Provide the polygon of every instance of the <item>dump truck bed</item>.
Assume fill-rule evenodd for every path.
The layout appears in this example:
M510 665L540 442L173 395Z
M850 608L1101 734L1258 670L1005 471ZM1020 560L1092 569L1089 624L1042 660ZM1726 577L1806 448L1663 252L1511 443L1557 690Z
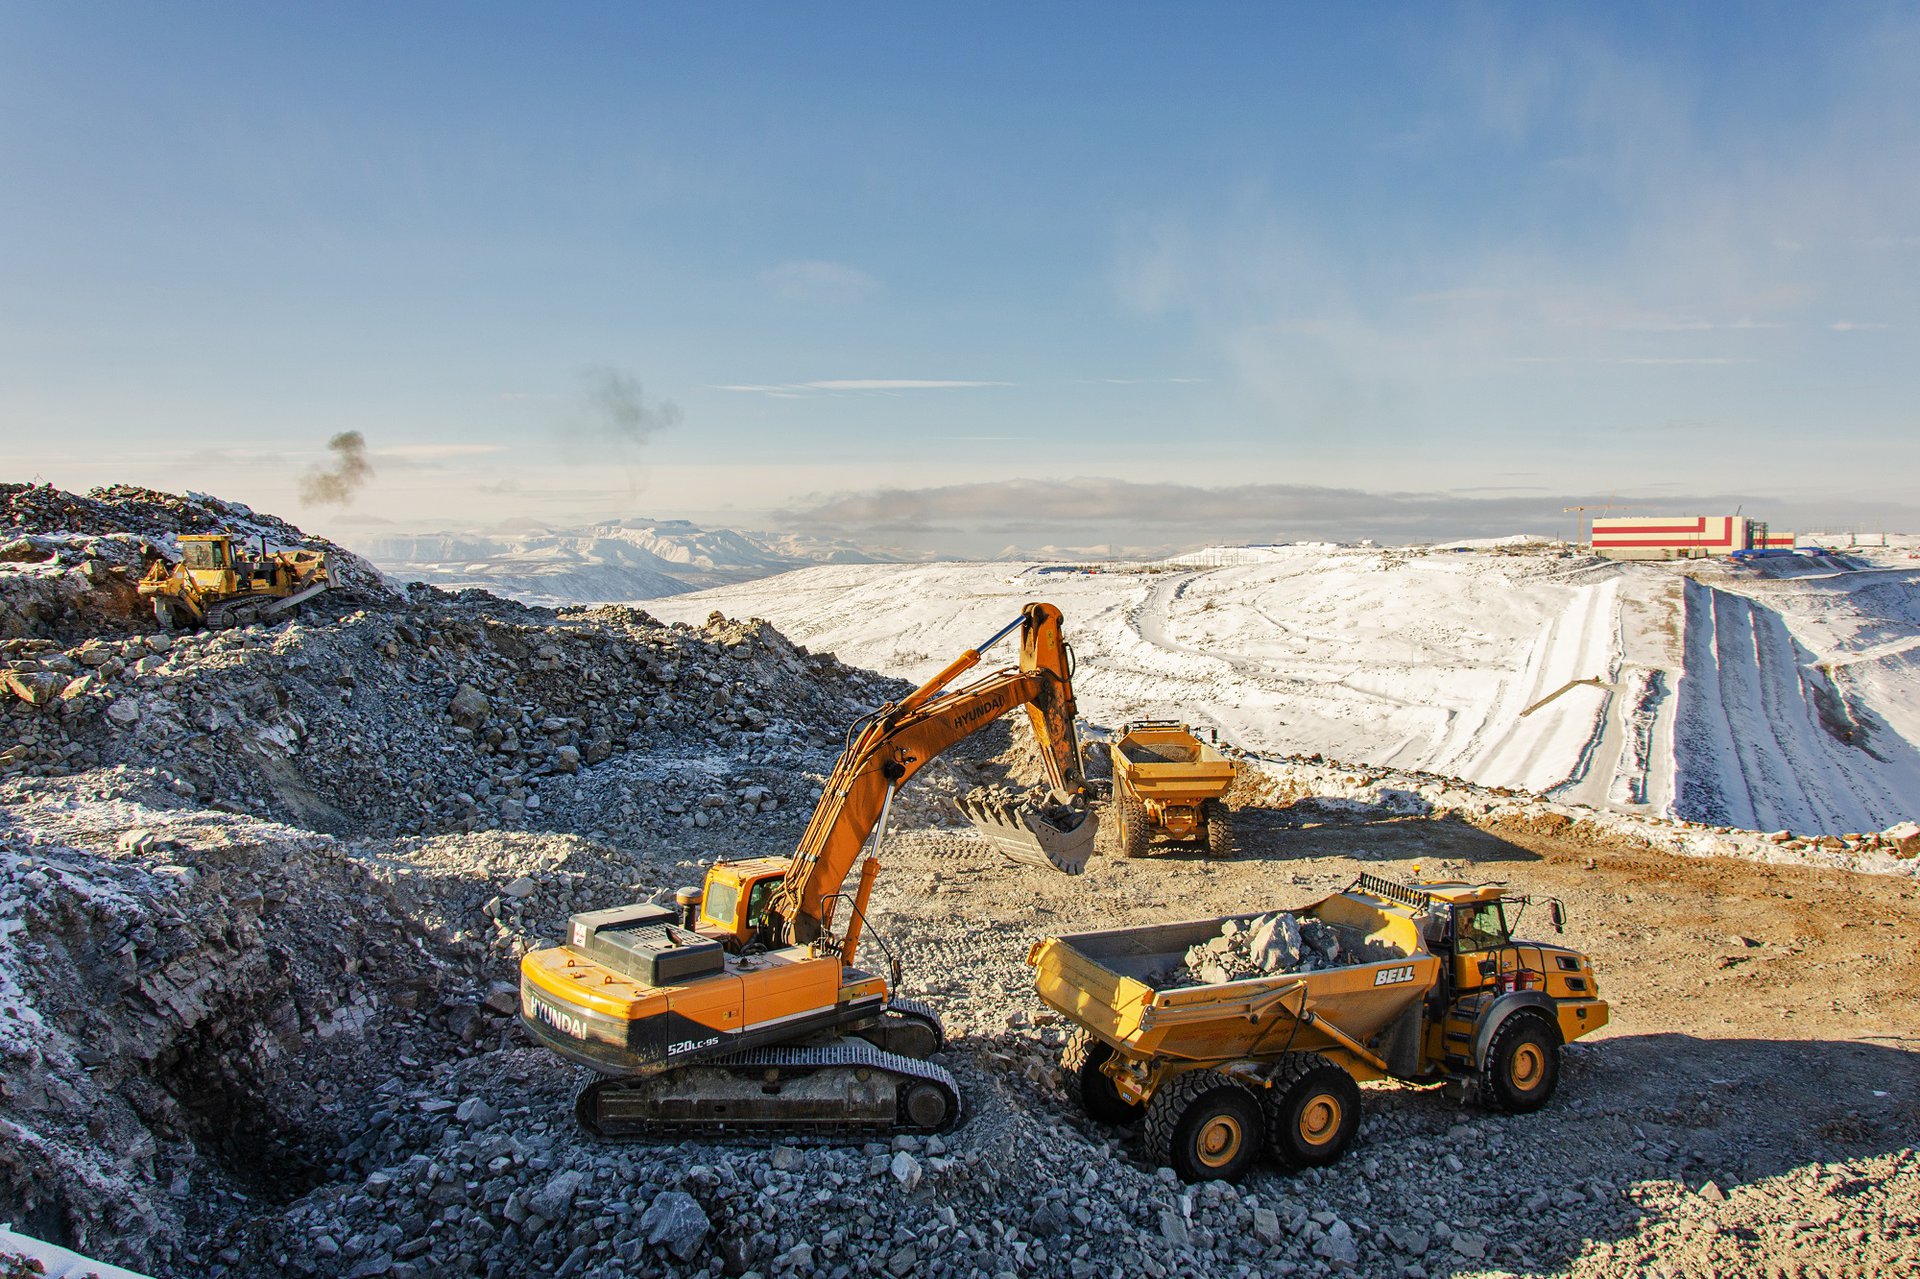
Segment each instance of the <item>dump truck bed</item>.
M1433 987L1443 961L1427 951L1412 913L1373 899L1343 892L1288 913L1332 923L1349 946L1384 958L1313 971L1276 973L1210 985L1172 986L1164 976L1180 968L1188 948L1218 936L1229 920L1248 925L1262 913L1073 934L1042 940L1028 956L1043 1001L1122 1051L1137 1057L1169 1057L1193 1061L1222 1061L1294 1051L1342 1051L1342 1036L1363 1044L1379 1035Z
M1111 755L1116 777L1124 775L1127 786L1144 798L1173 803L1192 803L1224 795L1234 782L1236 765L1219 750L1181 726L1150 726L1133 727L1115 743Z

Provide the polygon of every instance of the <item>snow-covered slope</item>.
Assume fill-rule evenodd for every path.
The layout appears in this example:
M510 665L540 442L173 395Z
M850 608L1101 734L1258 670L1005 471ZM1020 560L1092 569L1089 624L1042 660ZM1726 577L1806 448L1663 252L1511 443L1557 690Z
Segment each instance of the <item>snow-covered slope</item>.
M709 529L684 521L630 520L571 530L538 528L513 533L463 532L388 536L370 540L364 549L385 571L401 580L422 580L451 591L476 586L532 604L553 606L651 599L705 587L751 580L811 563L866 558L854 548L789 538L770 540L728 529Z
M1756 828L1836 833L1876 829L1891 820L1920 814L1920 564L1884 563L1856 570L1789 560L1766 563L1766 572L1708 576L1686 584L1686 677L1678 689L1680 809L1688 817Z
M1542 553L1461 553L1301 546L1236 549L1221 567L1086 572L1061 565L958 564L820 567L647 604L662 619L700 621L712 610L767 618L796 640L890 674L922 679L1036 598L1060 605L1081 665L1075 684L1084 716L1107 727L1149 713L1210 723L1250 750L1309 754L1446 774L1605 807L1817 834L1880 828L1920 812L1919 574L1895 567L1855 572L1831 560L1814 575L1781 579L1782 568L1614 563ZM1729 612L1755 617L1762 642L1744 641Z

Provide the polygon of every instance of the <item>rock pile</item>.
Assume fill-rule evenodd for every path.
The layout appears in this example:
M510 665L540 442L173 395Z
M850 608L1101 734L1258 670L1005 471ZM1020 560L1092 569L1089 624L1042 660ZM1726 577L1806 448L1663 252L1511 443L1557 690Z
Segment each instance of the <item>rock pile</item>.
M538 938L557 936L568 914L676 878L670 864L568 837L507 834L351 843L273 823L196 808L177 798L148 806L69 794L19 796L0 835L0 1115L0 1199L33 1232L119 1257L194 1263L191 1241L246 1200L277 1200L405 1158L448 1128L481 1122L504 1102L432 1104L451 1066L517 1044L512 961Z
M1283 973L1316 971L1364 961L1344 943L1337 928L1317 918L1276 911L1246 920L1228 919L1217 936L1188 948L1183 964L1159 983L1163 988L1215 984Z
M455 600L425 590L333 619L220 632L93 636L67 646L41 638L0 642L0 777L55 778L123 765L158 770L167 789L200 803L345 835L527 829L578 830L616 841L650 838L684 829L789 821L803 816L816 791L796 758L823 772L838 746L838 729L899 687L796 648L763 623L716 622L703 629L662 626L635 609L606 608L555 615L484 597Z
M125 485L98 488L81 497L46 485L0 484L0 639L53 640L64 646L95 636L147 632L154 628L149 604L138 596L135 585L154 560L177 561L179 533L230 531L274 549L310 549L326 552L334 589L324 604L309 605L310 612L326 615L369 602L390 600L394 594L377 569L360 556L248 507L199 494L181 496Z

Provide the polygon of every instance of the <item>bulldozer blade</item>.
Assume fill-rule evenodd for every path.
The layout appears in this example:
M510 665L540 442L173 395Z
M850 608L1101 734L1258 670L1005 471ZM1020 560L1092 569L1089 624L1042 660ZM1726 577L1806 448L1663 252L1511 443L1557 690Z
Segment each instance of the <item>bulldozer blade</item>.
M1090 809L1072 810L1062 807L1040 809L1027 804L1014 804L994 797L969 795L958 801L962 813L981 835L1012 861L1044 869L1051 869L1075 876L1084 872L1093 848L1098 819Z

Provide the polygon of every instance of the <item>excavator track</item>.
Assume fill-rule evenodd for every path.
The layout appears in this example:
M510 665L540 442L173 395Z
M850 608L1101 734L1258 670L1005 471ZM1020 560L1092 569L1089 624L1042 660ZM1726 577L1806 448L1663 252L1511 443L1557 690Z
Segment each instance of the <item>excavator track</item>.
M947 1132L960 1121L962 1110L958 1085L946 1068L878 1048L858 1039L842 1039L823 1045L789 1045L758 1048L679 1067L656 1076L632 1078L591 1075L575 1094L575 1115L592 1135L607 1141L680 1140L697 1136L749 1142L773 1140L841 1144L904 1133Z
M912 1020L927 1023L936 1039L932 1052L937 1052L946 1046L943 1022L937 1010L930 1004L923 1001L895 995L889 998L887 1012Z

